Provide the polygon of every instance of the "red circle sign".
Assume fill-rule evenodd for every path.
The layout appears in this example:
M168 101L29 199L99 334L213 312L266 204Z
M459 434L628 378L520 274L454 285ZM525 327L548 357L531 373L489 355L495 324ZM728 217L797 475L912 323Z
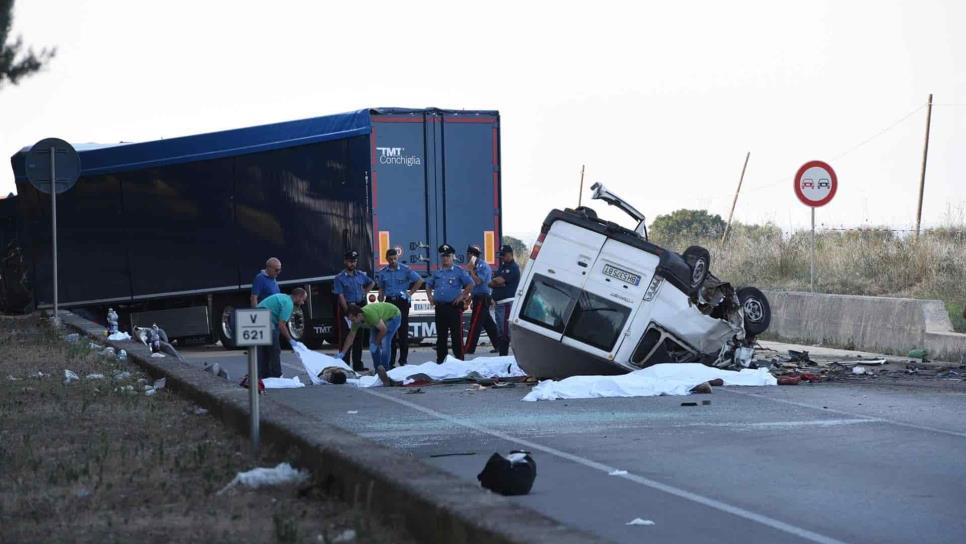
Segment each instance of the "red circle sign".
M799 200L807 206L814 207L820 207L830 202L837 192L837 177L831 166L822 161L814 160L806 163L800 167L794 179L794 187L795 193Z

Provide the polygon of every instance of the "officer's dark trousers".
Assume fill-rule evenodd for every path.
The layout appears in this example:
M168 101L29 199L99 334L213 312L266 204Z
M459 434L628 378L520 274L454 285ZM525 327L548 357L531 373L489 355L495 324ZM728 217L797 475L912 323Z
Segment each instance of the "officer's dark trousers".
M401 324L393 340L391 352L390 364L395 363L397 359L397 352L398 352L400 365L408 363L408 358L409 330L408 323L410 308L410 302L403 298L391 298L386 301L396 306L400 310L401 316Z
M354 371L358 372L365 369L362 359L362 353L364 341L364 328L360 328L357 332L352 345L348 351L344 354L344 361L349 364L351 356L351 365ZM349 333L349 329L345 321L345 314L336 300L336 326L338 341L337 349L341 350ZM361 307L364 303L356 303Z
M282 377L281 364L281 356L280 333L277 326L273 329L272 338L272 344L267 346L259 346L250 349L257 349L258 365L258 378Z
M452 302L437 302L435 306L435 317L437 337L437 363L441 363L445 360L447 353L447 337L450 337L454 357L463 360L462 329L462 321L463 305L459 304L454 306Z
M470 326L464 349L464 353L469 354L475 353L481 330L485 330L494 348L500 350L500 336L489 310L490 310L491 297L487 295L475 295L472 299L472 314L470 322Z

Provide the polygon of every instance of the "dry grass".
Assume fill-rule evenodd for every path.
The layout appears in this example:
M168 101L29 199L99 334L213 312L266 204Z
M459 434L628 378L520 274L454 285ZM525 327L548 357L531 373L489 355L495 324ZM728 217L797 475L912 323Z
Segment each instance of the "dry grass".
M957 331L966 332L966 321L962 314L966 296L966 230L962 227L949 227L926 231L918 240L912 235L898 235L886 229L868 229L818 232L816 236L816 291L827 293L939 299L945 302ZM681 240L672 238L653 241L677 251L683 251L688 245L702 245L712 252L712 268L716 275L737 284L788 290L809 290L810 232L800 231L787 235L775 226L739 225L732 231L723 252L719 240Z
M312 484L299 488L278 488L254 491L237 488L220 496L215 494L239 472L253 468L245 439L223 428L213 417L196 414L197 407L165 390L148 397L141 390L147 377L130 365L90 350L87 339L71 345L38 317L0 319L0 520L0 542L332 542L349 530L355 531L359 542L413 542L405 533L372 523L364 511L324 496ZM284 459L284 455L266 451L258 466L273 466ZM64 385L64 368L81 375L81 380ZM105 379L84 379L90 373L104 374Z

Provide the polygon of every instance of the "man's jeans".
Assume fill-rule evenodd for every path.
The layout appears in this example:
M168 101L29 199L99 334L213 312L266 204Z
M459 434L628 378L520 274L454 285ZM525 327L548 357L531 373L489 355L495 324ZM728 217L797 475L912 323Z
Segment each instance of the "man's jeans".
M369 349L373 359L374 369L380 366L384 367L386 371L391 370L390 358L392 341L401 324L401 316L397 316L385 322L387 330L381 342L376 343L377 329L370 330L370 345Z

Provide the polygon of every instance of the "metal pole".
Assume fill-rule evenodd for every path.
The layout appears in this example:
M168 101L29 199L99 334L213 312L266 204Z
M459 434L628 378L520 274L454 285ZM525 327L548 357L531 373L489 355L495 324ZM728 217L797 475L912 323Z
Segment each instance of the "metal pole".
M584 180L585 165L582 165L580 179L580 186L578 198L578 207L580 207L582 203L582 199Z
M737 200L739 195L746 169L750 156L750 150L746 155L746 156L739 180L739 182L728 219L727 224L721 242L723 245L729 232Z
M250 405L250 435L252 443L252 448L253 456L258 456L260 438L259 405L259 386L257 346L250 346L248 351L249 377Z
M811 207L811 240L810 273L810 288L811 292L815 293L815 207Z
M50 148L51 192L52 234L52 259L53 281L53 315L55 323L59 318L58 275L57 227L56 190L56 148L52 146Z
M920 232L923 198L929 143L931 119L931 114L933 102L933 94L929 95L927 114L927 122L925 140L921 170L921 175L917 210L916 229L916 238L918 239Z

